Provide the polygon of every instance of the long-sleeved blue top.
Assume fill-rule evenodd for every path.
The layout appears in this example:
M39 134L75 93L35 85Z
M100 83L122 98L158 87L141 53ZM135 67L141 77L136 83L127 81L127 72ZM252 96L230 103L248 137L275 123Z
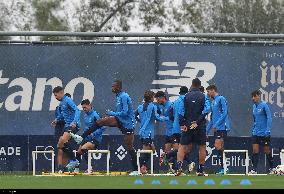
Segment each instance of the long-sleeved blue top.
M64 121L64 119L62 115L60 106L57 106L55 110L55 117L57 121Z
M109 116L113 116L117 117L125 129L134 129L135 125L135 119L133 105L132 99L130 97L126 92L122 91L116 95L116 112L111 111L109 112L108 113Z
M224 96L218 95L214 97L211 103L211 118L206 128L207 134L209 133L211 129L216 128L216 129L221 131L225 130L229 130L228 108L227 101Z
M149 138L154 139L155 120L160 121L165 121L169 119L166 117L160 116L157 112L157 106L153 104L155 103L150 102L152 103L145 103L143 104L138 106L136 113L137 120L138 120L141 122L141 126L139 130L139 134L141 139Z
M168 101L167 101L163 104L158 105L159 108L162 116L169 117L170 115L170 110L172 107L172 102ZM165 129L166 127L165 134L167 136L172 136L174 134L173 127L173 121L169 119L164 122L165 124Z
M61 100L59 105L61 110L61 114L58 115L57 120L60 120L61 116L64 118L65 125L64 127L66 128L70 126L72 124L70 123L75 123L78 128L80 128L81 124L80 121L80 111L75 104L71 98L67 96L64 96Z
M179 98L175 100L172 105L173 117L173 134L176 133L181 133L181 129L179 121L179 115L184 115L184 110L183 105L184 107L184 101L185 95L181 95L178 97Z
M262 101L258 103L255 103L253 106L253 122L252 131L252 135L257 136L270 136L272 125L272 118L270 110L266 102Z
M99 119L100 119L100 117L98 113L93 109L92 108L89 112L85 112L84 118L84 122L85 126L84 131L86 131L91 127L93 126L95 121ZM102 140L102 135L105 129L104 127L101 127L99 128L87 137L88 138L95 138L100 144Z

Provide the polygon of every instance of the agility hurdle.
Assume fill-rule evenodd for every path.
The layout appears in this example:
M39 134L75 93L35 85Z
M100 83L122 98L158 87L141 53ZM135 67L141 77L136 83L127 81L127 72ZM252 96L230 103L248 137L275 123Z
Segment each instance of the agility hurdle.
M88 150L88 171L87 169L88 174L91 174L92 167L91 163L92 157L92 153L98 153L107 154L107 175L110 175L109 171L110 159L110 151L108 150Z
M53 150L48 150L50 151L32 151L33 168L33 176L42 176L40 175L36 175L36 162L37 154L51 154L52 158L51 156L52 171L51 173L54 174L54 159L55 155Z
M151 175L153 175L153 165L154 167L153 162L153 154L154 156L153 150L138 150L137 153L137 162L138 170L138 174L141 174L140 167L140 159L139 161L141 153L150 154L151 156Z

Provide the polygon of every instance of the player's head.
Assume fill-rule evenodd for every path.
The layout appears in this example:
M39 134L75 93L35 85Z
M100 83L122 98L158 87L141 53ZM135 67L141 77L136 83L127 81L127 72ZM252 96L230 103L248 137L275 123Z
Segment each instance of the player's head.
M201 85L201 81L197 78L196 78L192 80L192 83L191 88L198 88L199 89Z
M188 88L186 86L182 86L181 88L180 86L180 90L179 94L182 95L186 95L184 94L188 93Z
M121 91L122 87L122 81L120 80L115 80L112 84L112 92L115 93L119 93Z
M218 91L217 87L215 85L211 85L206 88L208 96L211 98L216 96Z
M199 89L203 94L205 91L204 87L202 86L200 86Z
M82 100L81 104L83 111L88 112L92 109L92 106L90 101L88 100L90 99L86 99Z
M260 101L261 97L261 91L260 90L256 90L252 92L251 95L253 102L255 102L255 103Z
M65 93L65 96L69 97L70 98L71 98L71 94L67 93Z
M161 91L158 91L155 95L155 97L157 101L158 104L162 104L166 102L166 96L165 92Z
M64 96L64 91L63 87L59 86L58 86L53 89L53 93L56 99L60 101Z
M144 92L144 102L149 103L149 102L153 102L154 100L155 93L152 91L148 90Z

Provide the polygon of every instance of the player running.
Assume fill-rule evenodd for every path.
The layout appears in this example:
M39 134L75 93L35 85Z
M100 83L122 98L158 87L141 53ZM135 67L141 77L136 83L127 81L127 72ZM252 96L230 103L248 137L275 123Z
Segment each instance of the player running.
M71 171L75 168L75 172L79 172L79 165L81 162L82 155L87 162L88 160L88 150L93 150L98 148L102 141L102 137L103 131L106 129L103 127L100 128L99 128L94 132L86 137L82 142L77 152L76 157L77 162L72 162L67 165L68 170L69 169L73 169ZM100 118L99 114L95 111L92 105L88 99L84 99L81 103L82 108L85 113L84 117L84 121L85 127L84 131L88 131L89 127L93 126L96 121L100 119Z
M144 96L144 103L138 106L137 110L135 112L136 119L141 123L141 126L139 132L140 139L142 143L143 146L143 150L153 150L155 153L155 149L153 141L154 141L155 120L160 121L164 121L169 120L168 117L159 116L157 112L157 107L153 102L155 93L151 91L145 91ZM150 156L149 154L143 153L145 154L141 154L140 163L140 171L143 175L147 173L147 166L146 166Z
M95 121L93 126L91 127L82 134L82 136L76 135L73 136L74 140L79 144L89 135L98 129L104 126L115 127L119 128L124 136L124 142L126 146L127 150L130 155L133 172L129 174L134 175L138 174L137 169L136 154L135 150L133 146L134 139L135 119L132 100L128 94L122 90L122 82L119 80L115 80L112 85L112 92L116 94L116 112L112 111L107 112L108 116Z
M185 95L184 102L184 115L180 115L180 125L182 130L181 137L180 145L178 149L177 162L177 167L176 176L180 176L182 173L182 168L183 162L185 155L189 153L192 148L192 144L194 143L198 144L199 148L199 158L198 156L199 164L197 170L197 176L205 176L204 169L205 160L206 156L206 123L205 116L209 113L204 110L209 110L210 104L205 100L205 96L200 90L201 82L198 78L192 79L192 85L190 91Z
M79 110L71 98L65 95L64 94L64 89L60 86L58 86L53 89L53 93L55 97L60 103L59 105L61 112L58 116L52 123L54 126L62 117L64 120L64 132L62 136L59 139L57 147L58 147L58 155L57 159L58 165L58 173L62 173L67 170L63 164L63 153L65 153L71 161L75 161L76 160L75 155L70 146L70 145L69 141L71 137L69 132L76 133L79 131L80 125L80 112Z
M208 96L212 99L211 106L211 118L207 126L206 131L208 135L211 130L212 130L214 134L215 142L214 146L217 151L217 154L218 162L220 166L219 172L215 173L223 176L224 172L223 163L223 159L224 143L227 136L227 132L229 131L228 106L226 98L223 96L218 94L216 85L211 85L206 88Z
M61 137L64 132L64 128L65 124L64 119L61 113L61 109L59 105L58 105L55 110L55 119L57 120L56 123L52 122L51 124L55 129L55 137L58 141L60 137ZM62 157L62 162L63 166L66 166L68 163L68 158L64 151ZM66 93L65 96L67 96L71 98L71 95L68 93ZM59 156L58 153L57 156Z
M254 102L253 109L253 116L252 137L252 146L253 150L252 161L253 167L251 171L249 172L252 174L257 174L257 168L259 157L259 145L263 146L263 149L267 159L270 168L269 169L270 174L274 173L275 168L272 155L270 149L270 136L272 124L272 119L270 110L266 102L262 101L261 100L261 92L258 90L251 92L252 101Z

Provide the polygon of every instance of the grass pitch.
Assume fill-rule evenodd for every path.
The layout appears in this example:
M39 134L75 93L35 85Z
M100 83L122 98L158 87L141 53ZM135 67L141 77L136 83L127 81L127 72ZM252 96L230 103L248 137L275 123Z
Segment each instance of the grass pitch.
M284 176L266 175L268 176L224 176L210 175L207 177L198 177L194 175L177 177L171 176L84 176L80 175L72 176L46 176L16 175L0 175L0 188L3 189L284 189ZM244 179L248 179L251 183L251 185L240 185L240 182ZM231 184L229 185L220 185L221 181L225 179L230 180ZM213 185L205 185L204 182L209 179L211 179L216 183ZM190 180L195 180L197 184L195 185L189 185L186 183ZM142 179L143 184L133 184L138 179ZM152 180L159 180L161 184L152 184ZM176 184L169 184L171 180L176 180Z

